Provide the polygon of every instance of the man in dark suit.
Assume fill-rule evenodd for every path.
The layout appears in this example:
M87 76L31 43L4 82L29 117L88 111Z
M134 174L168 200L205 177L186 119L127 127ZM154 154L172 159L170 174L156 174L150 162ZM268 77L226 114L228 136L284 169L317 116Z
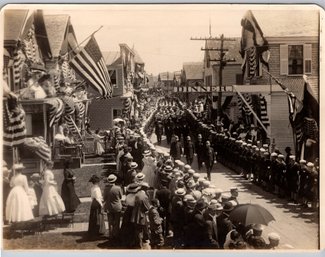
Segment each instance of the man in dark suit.
M184 189L180 188L181 189L177 189L171 203L171 220L173 228L173 234L174 232L173 239L173 244L174 248L180 248L184 242L184 233L183 235L184 229L184 209L183 198L186 193Z
M220 204L212 202L210 202L210 203L203 215L205 220L207 224L207 237L208 235L207 242L207 248L219 248L218 238L218 234L216 218L217 212L222 210L222 206Z
M189 136L186 137L186 142L184 144L184 153L186 156L187 164L191 165L193 161L194 154L194 150L195 151L193 142L191 141L191 137Z
M181 144L179 140L179 137L177 136L175 136L175 141L171 143L170 151L170 155L175 159L173 160L181 160L181 156L183 153Z
M103 196L105 204L104 206L104 210L107 211L107 214L109 226L109 233L110 237L115 238L117 237L120 227L120 220L122 208L122 205L121 201L122 197L122 190L120 186L114 184L116 183L117 177L113 174L112 174L108 176L107 180L108 184L105 187Z
M168 181L164 180L162 180L161 183L161 188L156 191L156 198L159 200L161 208L159 209L159 213L161 217L164 220L163 225L164 236L167 237L169 232L170 214L169 208L170 206L171 196L171 192L168 187Z
M204 157L205 164L207 171L207 177L211 182L211 171L214 163L215 157L214 149L211 146L210 141L206 141L205 158Z
M218 237L218 241L220 248L223 248L226 238L227 234L233 229L233 225L231 221L229 219L229 214L233 209L234 208L231 202L226 202L223 207L223 211L221 215L217 217L217 223Z
M204 144L202 139L202 135L200 134L198 134L198 136L195 146L195 151L197 155L198 165L198 169L200 170L202 166L203 159L204 153L203 154L204 150Z
M189 244L191 244L187 247L196 249L199 248L208 248L209 242L209 227L203 215L207 207L207 203L202 199L199 199L196 204L195 208L192 215L193 218L188 227L187 234L188 232L190 237Z
M143 183L141 187L142 189L138 191L135 195L135 203L134 207L132 211L131 219L131 223L135 223L135 237L136 247L140 249L144 249L144 242L147 238L148 229L147 218L146 214L149 210L151 206L149 198L145 191L147 189L146 188Z

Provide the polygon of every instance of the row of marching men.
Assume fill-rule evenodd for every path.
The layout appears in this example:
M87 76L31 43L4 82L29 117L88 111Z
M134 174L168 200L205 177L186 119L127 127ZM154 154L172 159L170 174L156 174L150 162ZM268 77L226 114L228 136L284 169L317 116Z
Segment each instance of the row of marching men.
M144 159L153 158L156 168L148 170L145 175L136 162L130 161L129 170L134 174L133 179L123 186L123 181L119 180L117 174L110 174L105 180L106 185L103 192L100 191L99 183L101 179L94 175L90 180L93 184L91 195L93 199L90 212L89 233L94 236L99 235L102 231L98 217L103 213L107 215L109 226L110 241L115 243L118 247L127 248L146 249L150 245L152 249L166 247L166 243L174 248L192 248L233 249L256 248L261 249L272 248L276 246L274 242L279 242L279 235L270 234L270 243L266 242L262 236L263 229L259 223L246 227L239 224L233 224L229 219L229 214L238 203L238 188L231 188L226 192L212 184L209 180L193 170L190 165L186 165L179 160L173 160L168 153L146 150L143 153Z
M309 203L313 209L317 208L318 198L319 167L317 163L317 159L315 163L299 160L295 156L290 153L290 148L286 148L287 152L286 156L276 149L272 153L268 144L259 144L255 145L244 141L233 138L221 133L215 133L213 142L218 153L218 160L224 164L240 173L246 178L259 185L266 190L275 194L281 198L286 198L291 201L304 207L309 207Z
M259 185L264 189L275 194L280 197L287 199L306 208L310 207L317 210L319 195L319 158L307 161L299 158L291 153L290 147L286 147L284 156L276 147L258 141L254 141L240 137L235 132L231 133L222 127L216 127L207 125L194 119L187 113L189 128L198 137L194 138L195 145L204 145L208 140L214 150L217 160L226 166L241 174L246 178ZM200 151L197 151L199 167L202 160L200 162Z

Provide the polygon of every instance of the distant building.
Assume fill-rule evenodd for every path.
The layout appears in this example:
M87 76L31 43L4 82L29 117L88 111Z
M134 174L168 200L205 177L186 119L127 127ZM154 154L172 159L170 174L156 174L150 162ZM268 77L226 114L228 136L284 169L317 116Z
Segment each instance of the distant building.
M89 110L90 124L91 122L92 129L110 129L113 125L113 120L116 118L130 118L130 116L135 115L135 110L136 100L134 92L140 89L141 85L146 85L148 79L144 69L145 64L137 52L125 44L120 44L120 52L103 52L103 56L107 66L113 88L113 97L110 99L96 99L97 93L93 91L92 94L93 99L90 105Z
M303 97L304 82L303 75L307 75L314 94L318 100L319 84L319 15L318 11L299 10L291 11L265 11L255 10L253 13L267 41L270 54L268 63L269 65L269 72L283 84L287 87L290 92L294 93L298 100L301 101ZM266 104L266 108L270 126L267 127L269 133L270 139L275 141L276 146L283 152L286 146L294 147L293 137L289 119L289 115L287 95L283 90L275 81L271 80L269 75L263 69L267 68L259 62L256 76L250 80L246 69L244 81L246 85L236 87L240 92L249 96L251 100L260 96L264 97Z

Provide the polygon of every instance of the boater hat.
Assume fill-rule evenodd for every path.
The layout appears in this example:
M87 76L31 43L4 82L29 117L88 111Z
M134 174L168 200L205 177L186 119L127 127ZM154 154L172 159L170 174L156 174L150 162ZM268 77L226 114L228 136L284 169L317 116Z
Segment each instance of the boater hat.
M140 184L135 183L131 183L133 184L129 184L126 188L126 191L130 193L135 193L142 187L138 185Z
M12 169L15 170L20 170L25 169L24 165L21 163L17 163L13 165Z
M109 183L113 183L117 180L117 176L113 175L115 174L110 174L107 179L108 184Z
M138 165L136 162L131 162L130 167L130 168L135 169L139 166Z

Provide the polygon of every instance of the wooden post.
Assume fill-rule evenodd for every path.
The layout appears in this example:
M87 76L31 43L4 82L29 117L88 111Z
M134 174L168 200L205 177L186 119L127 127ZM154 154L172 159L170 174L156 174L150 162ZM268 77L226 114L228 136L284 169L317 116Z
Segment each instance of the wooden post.
M47 121L47 117L46 106L43 102L43 116L44 132L44 139L47 143L48 126Z

